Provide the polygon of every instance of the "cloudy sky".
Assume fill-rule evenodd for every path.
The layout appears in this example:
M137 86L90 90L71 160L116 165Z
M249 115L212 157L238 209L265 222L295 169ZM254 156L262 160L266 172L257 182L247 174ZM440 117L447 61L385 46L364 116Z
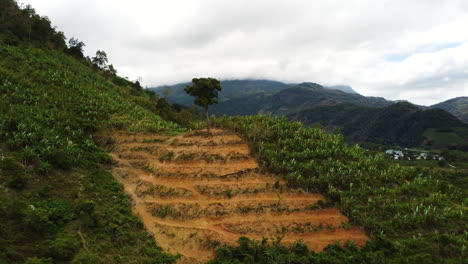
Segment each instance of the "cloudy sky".
M188 81L195 77L213 77L221 79L238 79L242 78L269 79L290 82L310 81L326 85L347 84L365 96L381 96L391 100L404 99L420 104L428 105L458 96L468 96L468 0L236 0L131 0L19 0L26 4L31 4L39 14L48 16L54 25L69 37L75 37L86 43L85 52L91 56L99 49L107 51L110 62L115 65L120 75L134 80L141 75L144 84L149 87Z

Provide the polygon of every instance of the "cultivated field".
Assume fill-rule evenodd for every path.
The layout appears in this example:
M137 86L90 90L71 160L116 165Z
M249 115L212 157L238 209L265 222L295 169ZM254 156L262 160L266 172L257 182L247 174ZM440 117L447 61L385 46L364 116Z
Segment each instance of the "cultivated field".
M301 189L290 189L277 176L260 172L257 163L251 155L249 148L238 136L215 128L210 136L204 131L195 131L180 136L119 132L113 133L114 142L111 154L118 163L113 169L114 174L124 186L126 191L133 199L133 211L140 217L148 231L153 234L159 246L172 253L181 253L182 257L179 263L195 263L209 260L213 255L215 247L221 243L235 243L241 235L254 239L283 237L282 241L287 244L291 244L300 239L313 250L320 251L329 244L339 241L353 240L358 246L364 244L367 238L362 230L348 224L348 219L337 210L328 206L325 198L319 194L307 193Z

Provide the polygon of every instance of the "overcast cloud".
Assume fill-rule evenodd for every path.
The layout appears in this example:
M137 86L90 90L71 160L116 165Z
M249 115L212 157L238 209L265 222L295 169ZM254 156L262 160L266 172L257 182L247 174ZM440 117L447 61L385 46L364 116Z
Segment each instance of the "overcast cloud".
M24 4L31 4L39 14L48 16L54 25L68 37L75 37L86 43L85 53L91 56L99 49L107 51L110 62L115 65L120 75L134 80L139 76L143 77L143 84L149 87L188 81L195 77L213 77L221 79L255 78L294 82L310 81L326 85L347 84L365 96L381 96L391 100L404 99L420 104L429 105L454 97L468 95L468 0L460 0L248 0L175 0L153 1L135 0L131 1L111 0L24 0Z

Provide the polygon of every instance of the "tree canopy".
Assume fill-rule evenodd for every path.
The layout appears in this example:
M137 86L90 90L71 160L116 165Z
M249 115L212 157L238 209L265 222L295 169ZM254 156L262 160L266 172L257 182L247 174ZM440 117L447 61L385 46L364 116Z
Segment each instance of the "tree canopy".
M221 92L221 86L219 80L212 78L193 78L192 81L193 85L188 85L185 89L186 93L190 94L190 95L195 97L195 104L204 108L207 109L209 105L218 103L217 99L219 90Z
M193 78L192 81L193 85L188 85L185 89L186 93L191 95L195 97L195 104L204 108L206 116L207 122L208 132L209 130L209 120L208 109L209 105L213 104L217 104L218 93L221 89L220 81L216 79L212 78Z

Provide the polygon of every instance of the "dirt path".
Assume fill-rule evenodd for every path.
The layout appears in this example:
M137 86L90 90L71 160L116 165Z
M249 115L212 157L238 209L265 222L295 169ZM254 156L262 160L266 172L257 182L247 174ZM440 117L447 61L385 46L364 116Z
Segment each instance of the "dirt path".
M159 246L172 253L179 253L183 256L178 263L195 263L207 261L213 256L214 248L221 243L235 243L241 235L254 239L283 237L284 244L291 244L300 239L313 250L320 251L329 244L339 241L353 240L358 245L363 245L368 238L360 228L349 226L347 218L336 209L323 207L326 201L322 195L306 193L301 189L289 189L276 175L260 173L247 145L238 136L214 129L212 136L207 136L205 131L197 131L184 135L171 137L162 135L122 132L117 132L112 135L115 142L110 153L119 164L113 168L113 173L124 186L125 190L133 199L133 210L142 220L146 228L155 238Z

